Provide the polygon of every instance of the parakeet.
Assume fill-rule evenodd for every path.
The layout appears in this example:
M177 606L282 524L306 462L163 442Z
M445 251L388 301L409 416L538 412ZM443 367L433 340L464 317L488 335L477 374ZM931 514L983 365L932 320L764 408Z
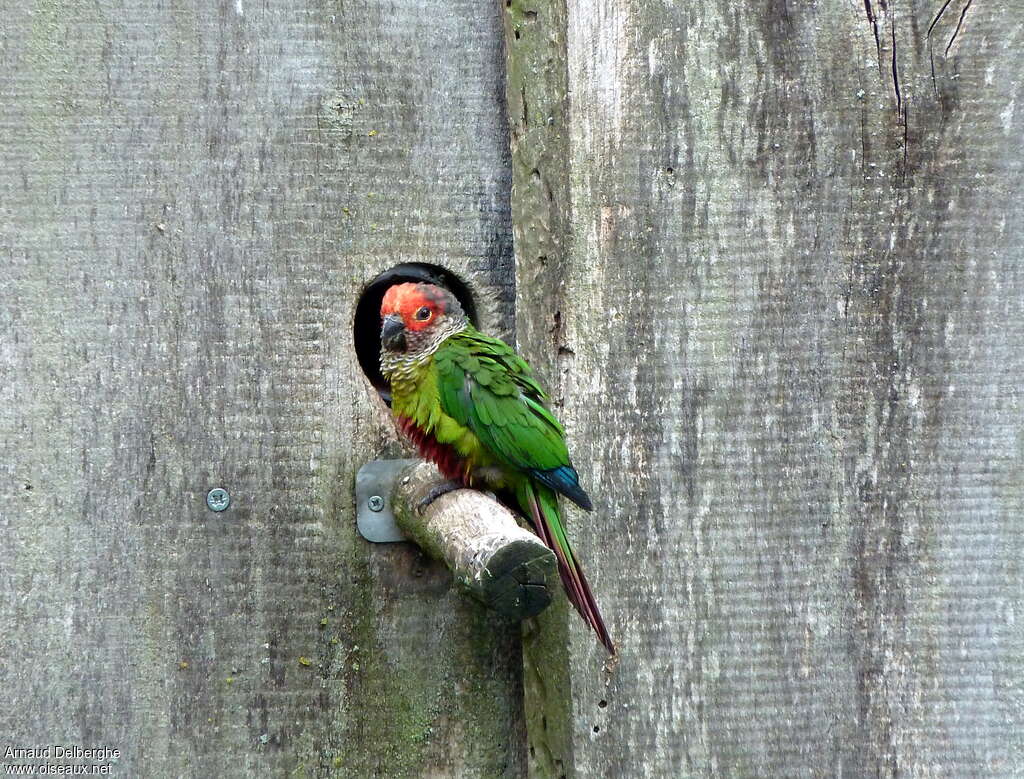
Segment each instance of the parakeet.
M512 496L543 542L556 554L560 575L570 600L611 654L616 651L586 579L565 534L558 508L559 493L589 512L593 507L569 458L563 429L546 405L547 397L527 363L502 341L479 332L470 323L456 298L443 288L429 284L402 283L388 288L381 305L381 369L391 386L392 410L399 427L417 446L424 457L435 462L445 477L468 487L480 487Z

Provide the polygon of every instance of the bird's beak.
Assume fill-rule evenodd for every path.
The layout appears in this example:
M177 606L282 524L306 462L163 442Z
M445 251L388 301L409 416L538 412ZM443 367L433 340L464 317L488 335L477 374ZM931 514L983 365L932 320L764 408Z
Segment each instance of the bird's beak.
M406 347L405 330L404 323L401 317L395 314L391 314L384 317L381 333L381 341L385 348L392 351L404 351Z

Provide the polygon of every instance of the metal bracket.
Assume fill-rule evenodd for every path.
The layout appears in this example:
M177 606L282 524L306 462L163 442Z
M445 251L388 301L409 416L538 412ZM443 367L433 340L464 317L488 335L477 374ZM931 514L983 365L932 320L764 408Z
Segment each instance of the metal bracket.
M407 540L396 523L391 504L391 496L395 483L401 472L419 461L413 459L370 461L361 467L356 476L355 494L357 514L357 526L360 533L367 540L376 543L387 543Z

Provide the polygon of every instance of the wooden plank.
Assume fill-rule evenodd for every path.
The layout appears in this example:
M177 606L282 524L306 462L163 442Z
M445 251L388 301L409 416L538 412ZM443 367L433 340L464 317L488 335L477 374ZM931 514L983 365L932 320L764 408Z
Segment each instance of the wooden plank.
M566 56L566 4L558 0L544 2L506 1L504 19L506 46L506 92L512 164L511 209L516 260L517 300L517 341L552 395L556 406L561 407L557 364L565 357L559 350L562 300L568 263L571 210L569 166L568 106ZM572 774L572 693L568 672L568 616L572 610L561 597L535 620L527 622L523 640L524 688L531 775L556 777Z
M622 653L617 671L605 676L601 649L573 614L566 617L569 641L534 666L532 711L549 712L544 734L530 714L534 775L592 776L1009 776L1024 773L1020 600L1023 514L1021 384L1024 331L1024 197L1020 143L1024 126L1024 41L1016 12L1003 6L954 2L928 31L942 4L654 4L633 0L556 4L516 2L506 13L512 134L534 92L549 105L564 146L539 164L535 180L567 182L549 189L550 205L517 188L512 206L517 221L542 223L549 211L566 215L564 261L554 268L535 243L517 245L520 347L555 387L576 463L597 507L589 517L569 509L569 529ZM517 176L537 159L519 148L512 164ZM571 717L552 722L550 713L570 700Z
M488 328L507 328L512 301L507 140L501 97L500 18L474 3L192 2L2 3L4 40L0 55L0 517L0 680L4 744L107 746L122 752L114 776L325 776L520 775L524 759L518 631L450 589L448 576L408 547L372 547L356 535L352 496L354 472L367 459L401 453L386 411L355 365L351 335L353 306L362 285L399 260L441 262L475 284ZM214 485L228 489L233 505L220 515L206 509L203 496Z

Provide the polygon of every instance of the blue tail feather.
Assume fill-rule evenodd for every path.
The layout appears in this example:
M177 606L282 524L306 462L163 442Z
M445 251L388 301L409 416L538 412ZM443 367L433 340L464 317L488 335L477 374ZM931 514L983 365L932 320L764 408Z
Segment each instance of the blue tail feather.
M540 482L568 498L586 511L591 511L593 507L591 500L579 484L578 475L574 468L570 465L564 465L557 468L548 470L531 470L530 474Z

